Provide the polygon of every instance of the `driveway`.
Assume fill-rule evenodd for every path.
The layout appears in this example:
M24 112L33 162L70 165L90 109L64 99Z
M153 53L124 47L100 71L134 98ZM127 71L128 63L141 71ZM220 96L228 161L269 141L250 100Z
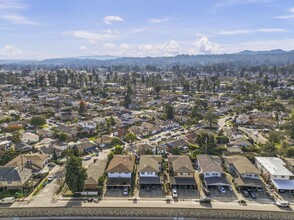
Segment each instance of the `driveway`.
M234 201L238 199L233 190L231 191L226 187L225 186L226 192L227 193L222 193L216 188L218 187L210 187L209 190L211 195L210 196L213 200L217 200L223 202L229 202Z
M28 205L29 207L46 206L52 206L52 204L56 203L56 202L53 197L55 193L59 188L60 186L57 180L57 178L61 177L61 170L64 168L57 165L49 172L50 176L52 174L58 176L49 183L42 189L39 192L36 196L34 196L30 203Z

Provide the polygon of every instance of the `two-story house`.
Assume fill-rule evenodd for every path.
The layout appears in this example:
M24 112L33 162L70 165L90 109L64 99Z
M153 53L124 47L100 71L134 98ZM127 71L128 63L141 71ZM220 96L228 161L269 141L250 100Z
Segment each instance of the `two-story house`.
M162 165L162 155L141 155L139 164L138 169L139 182L140 188L144 188L146 186L154 186L160 188L162 187L162 179L160 176Z
M32 171L31 169L15 167L0 167L0 188L5 189L3 190L12 189L20 189L24 187L31 177L32 175Z
M199 171L203 176L203 181L206 187L216 187L225 186L230 188L228 189L231 189L230 185L226 177L222 167L222 162L220 158L221 157L204 154L196 156L197 160L197 166Z
M172 188L196 188L197 183L196 185L195 176L194 178L195 171L192 165L192 163L188 155L168 155L168 167L170 179L170 183Z
M255 157L255 162L258 169L261 170L262 175L265 179L266 181L270 183L279 191L289 191L294 190L294 174L285 167L286 165L282 159L274 157Z
M230 173L235 177L234 181L236 185L240 189L244 188L244 187L248 188L255 187L265 187L260 179L260 171L251 163L247 157L239 155L234 155L230 156L224 156L225 164Z
M135 155L114 155L108 166L106 171L108 179L107 180L107 188L119 188L126 187L130 188L132 184L132 176L134 171L135 161Z

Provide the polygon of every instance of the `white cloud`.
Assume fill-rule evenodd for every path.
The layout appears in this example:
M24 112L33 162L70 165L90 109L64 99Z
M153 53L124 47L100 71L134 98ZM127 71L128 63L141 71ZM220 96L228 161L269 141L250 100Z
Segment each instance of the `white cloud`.
M14 10L25 9L29 6L24 3L20 1L16 0L0 0L0 9L9 9Z
M248 34L260 32L267 33L272 33L287 32L287 30L286 29L276 28L263 28L259 29L243 29L231 30L221 31L217 34L224 35L231 35Z
M248 30L236 29L238 30L234 30L220 31L219 34L222 35L230 35L243 34L247 34L252 32L252 30Z
M108 29L103 30L104 33L113 34L119 34L120 32L116 30Z
M176 55L178 54L180 50L179 43L177 41L173 40L169 41L171 42L165 43L162 45L162 50L164 50L164 52L168 55Z
M81 50L85 51L86 49L87 51L87 47L85 46L81 46L80 49Z
M259 29L257 30L258 32L271 33L283 32L287 32L287 30L286 29L276 28L267 28L263 29Z
M102 46L106 49L112 49L116 48L116 45L112 43L106 43Z
M103 19L104 23L109 24L113 23L114 22L120 22L124 21L123 18L122 18L118 16L107 16L103 17Z
M5 45L4 48L1 49L0 47L0 54L6 56L12 57L16 57L16 58L22 55L24 53L19 49L18 49L11 45Z
M4 15L0 16L1 19L8 21L15 24L33 25L37 25L38 23L26 17L20 15L14 14L10 14L8 15Z
M190 48L189 52L193 54L206 54L215 53L219 52L221 48L220 47L219 45L210 41L209 40L207 36L203 36L199 38L194 42L194 44L195 48Z
M80 30L74 30L76 31L72 31L64 32L64 34L73 36L79 38L85 39L92 43L97 43L95 42L108 39L112 39L116 37L118 35L114 34L100 33L86 31Z
M274 18L281 19L290 19L294 18L294 8L290 8L289 10L290 14L283 15L279 16L275 16Z
M121 50L126 50L130 49L130 46L128 44L124 43L122 43L118 48Z
M161 23L166 22L170 20L168 17L164 17L166 18L154 18L148 19L148 22L155 23Z

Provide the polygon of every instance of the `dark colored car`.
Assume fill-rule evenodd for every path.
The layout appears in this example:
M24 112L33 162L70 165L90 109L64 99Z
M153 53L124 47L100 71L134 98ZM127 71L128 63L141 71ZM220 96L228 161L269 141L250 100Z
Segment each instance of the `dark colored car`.
M242 192L243 196L248 197L250 196L248 191L246 190L241 190L241 194Z
M201 203L210 204L211 203L211 199L207 197L201 197L199 201Z
M252 199L256 199L256 193L252 192L249 192L249 194Z

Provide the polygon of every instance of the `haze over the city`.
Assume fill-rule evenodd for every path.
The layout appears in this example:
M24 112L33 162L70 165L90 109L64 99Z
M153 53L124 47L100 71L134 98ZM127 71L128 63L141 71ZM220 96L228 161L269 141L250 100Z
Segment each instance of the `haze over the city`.
M61 57L70 57L96 55L129 56L172 56L180 54L214 54L239 52L243 50L270 50L274 49L293 50L294 46L293 30L294 10L294 3L289 0L231 0L187 1L183 2L178 0L172 1L167 0L161 1L138 1L130 0L122 1L66 0L62 1L58 0L0 0L0 59L41 59Z

